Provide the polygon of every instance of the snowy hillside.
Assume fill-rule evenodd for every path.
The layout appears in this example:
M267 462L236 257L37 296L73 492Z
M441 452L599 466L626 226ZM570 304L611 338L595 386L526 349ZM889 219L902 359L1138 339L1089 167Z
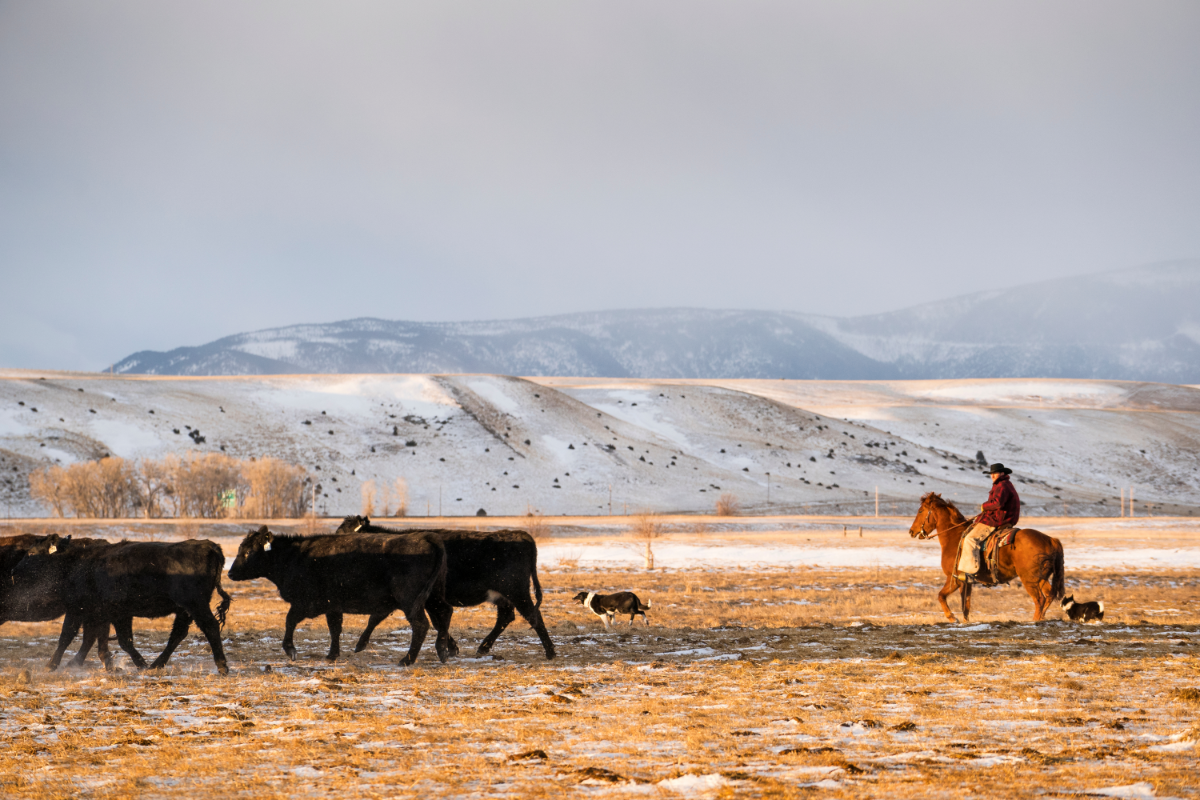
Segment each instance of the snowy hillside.
M716 378L857 379L1000 377L1064 377L1200 383L1200 260L1032 284L936 302L886 314L843 319L783 312L672 309L602 312L518 320L452 323L422 323L368 319L272 329L230 336L202 346L136 353L115 364L117 373L164 375L252 375L308 373L480 373L657 378Z
M435 376L345 375L184 378L9 372L0 377L0 498L9 516L47 513L28 498L28 473L42 465L115 455L128 458L220 450L237 457L274 456L302 465L322 483L319 510L335 515L359 511L361 482L407 480L413 514L521 514L531 507L547 514L608 514L636 510L709 512L721 493L734 493L749 512L869 513L878 486L882 513L912 513L919 495L932 489L963 502L968 512L987 495L988 482L975 465L976 452L1013 466L1028 513L1116 514L1119 487L1134 486L1138 501L1159 503L1156 514L1200 511L1200 389L1140 383L1051 380L840 382L740 380L711 381L561 378L523 379L490 375ZM199 429L205 441L194 445L188 429Z

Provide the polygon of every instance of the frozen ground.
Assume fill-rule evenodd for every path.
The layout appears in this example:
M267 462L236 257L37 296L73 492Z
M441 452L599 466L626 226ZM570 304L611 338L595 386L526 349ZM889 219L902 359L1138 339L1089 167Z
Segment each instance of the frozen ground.
M1014 467L1027 514L1118 515L1121 488L1133 487L1137 513L1192 515L1200 511L1200 388L1110 381L998 380L880 382L778 381L664 381L550 378L524 379L490 375L336 375L212 378L164 378L8 371L0 374L0 502L11 517L46 513L28 497L28 473L42 465L115 455L128 458L213 450L241 457L274 456L303 465L322 483L318 510L333 516L359 511L362 481L388 485L402 476L410 488L410 513L453 516L522 514L531 508L552 516L631 511L711 511L718 496L731 492L750 513L872 514L877 488L883 514L905 514L925 491L939 491L972 513L989 488L975 461L977 451ZM205 439L196 445L187 434L195 428Z
M1107 570L1069 578L1076 595L1106 600L1105 624L1029 623L1029 599L1015 586L978 593L972 624L937 624L937 572L915 568L617 570L558 566L543 573L544 611L559 657L547 662L531 632L519 621L501 636L490 658L476 657L474 647L495 619L492 607L458 610L452 628L463 655L440 665L428 643L414 669L395 666L410 634L401 619L388 619L365 651L326 663L327 631L320 620L305 621L297 632L298 661L288 661L279 648L285 606L267 581L225 582L234 598L224 636L232 673L217 677L206 644L193 630L164 671L136 673L122 654L112 675L88 668L44 671L58 631L53 623L6 624L0 631L0 787L4 797L533 797L889 797L1197 797L1200 621L1195 572L1160 574ZM569 601L576 590L633 587L652 602L650 624L605 631L593 615ZM162 648L170 622L136 620L135 637L144 655ZM365 618L347 617L343 646L353 641Z

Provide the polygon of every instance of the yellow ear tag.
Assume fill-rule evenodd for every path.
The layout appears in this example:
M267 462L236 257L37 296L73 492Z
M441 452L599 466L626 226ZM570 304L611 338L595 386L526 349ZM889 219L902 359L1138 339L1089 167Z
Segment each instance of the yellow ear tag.
M269 551L272 549L272 545L271 541L268 541L264 547L264 551Z
M51 545L48 551L48 554L52 555L56 553L58 548L54 545Z

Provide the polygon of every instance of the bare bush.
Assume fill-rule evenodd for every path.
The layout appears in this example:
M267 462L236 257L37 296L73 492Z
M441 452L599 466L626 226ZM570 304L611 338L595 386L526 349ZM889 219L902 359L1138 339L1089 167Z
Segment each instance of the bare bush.
M173 493L170 472L165 462L144 459L134 472L134 480L137 486L138 496L136 505L140 506L143 516L149 518L164 517L164 503L168 496Z
M375 516L375 505L377 490L374 480L368 480L362 484L361 489L362 503L361 512L363 516L371 517ZM387 515L387 502L385 498L385 509L384 514Z
M218 518L226 515L224 496L229 490L244 497L245 487L241 473L240 464L236 459L223 455L212 453L180 459L175 466L173 483L178 505L178 517Z
M394 504L394 510L393 515L397 517L404 517L408 515L409 501L409 494L406 480L402 477L395 479L389 500Z
M30 478L32 496L50 506L56 516L65 516L67 511L78 517L115 518L130 516L139 496L132 464L120 458L110 457L93 462L81 462L64 468L55 466L33 473Z
M740 502L736 495L729 493L724 493L718 499L715 506L715 511L717 516L737 516L740 512Z
M543 515L531 506L527 506L527 511L525 525L526 531L536 540L543 540L549 536L549 527Z
M306 508L306 498L305 494L307 473L304 469L272 458L265 458L255 461L243 462L241 466L242 477L247 489L242 509L243 516L262 518L297 518L303 516Z
M652 547L653 541L663 536L666 528L655 513L643 513L633 516L629 529L629 534L643 552L645 570L654 570L654 555Z
M48 506L56 517L63 518L69 507L67 500L65 488L65 469L56 465L42 470L33 471L29 476L31 497L35 500L39 501Z

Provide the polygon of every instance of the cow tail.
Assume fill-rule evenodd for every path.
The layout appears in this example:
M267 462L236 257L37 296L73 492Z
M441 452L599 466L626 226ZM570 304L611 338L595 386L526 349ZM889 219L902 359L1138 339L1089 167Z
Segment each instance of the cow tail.
M223 553L218 553L219 560L216 564L215 575L215 588L221 600L216 609L215 614L221 628L225 627L227 614L233 598L221 587L221 578L224 562L224 557Z
M543 591L537 573L537 555L536 545L532 556L531 573L531 577L535 595L535 607L540 608L543 598Z
M1054 539L1053 572L1050 600L1061 599L1065 594L1065 579L1064 552L1061 542L1056 538Z
M418 608L423 609L440 579L443 583L443 599L444 597L444 583L447 570L447 557L445 549L440 540L431 537L430 541L435 544L438 555L437 565L430 579L418 597Z

